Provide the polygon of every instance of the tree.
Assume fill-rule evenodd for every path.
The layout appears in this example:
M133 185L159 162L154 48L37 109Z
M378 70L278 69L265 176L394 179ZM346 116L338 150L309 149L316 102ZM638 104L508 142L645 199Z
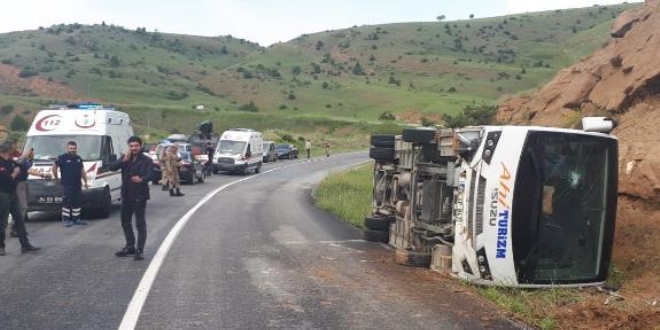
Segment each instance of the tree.
M251 101L247 104L245 104L239 107L238 110L241 111L253 112L257 112L259 111L258 108L253 101Z
M321 49L322 47L323 49L324 44L323 42L319 40L320 41L317 41L316 45L316 49L317 51Z
M297 65L293 67L291 71L294 76L294 79L296 79L298 75L300 75L302 72L302 68L299 66Z
M446 16L444 15L440 15L436 17L436 21L437 20L440 22L444 20L445 18L446 20Z
M116 67L114 68L121 66L119 58L115 55L113 55L110 59L109 63L111 67Z
M475 18L474 17L474 14L470 14L469 17L471 19Z
M365 74L364 71L359 62L358 62L353 66L352 71L352 73L356 75L363 75Z
M15 116L10 125L10 129L13 131L18 131L23 132L28 130L30 126L30 125L22 116L18 115L16 116Z

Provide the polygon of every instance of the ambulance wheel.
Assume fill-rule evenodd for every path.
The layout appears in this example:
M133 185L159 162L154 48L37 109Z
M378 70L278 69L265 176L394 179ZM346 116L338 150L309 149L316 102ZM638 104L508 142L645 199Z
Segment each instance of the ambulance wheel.
M110 215L110 211L112 203L111 198L110 192L108 188L105 188L103 194L101 201L101 206L98 211L98 213L99 217L104 219L109 217Z
M255 174L257 174L261 172L262 163L260 162L255 169Z

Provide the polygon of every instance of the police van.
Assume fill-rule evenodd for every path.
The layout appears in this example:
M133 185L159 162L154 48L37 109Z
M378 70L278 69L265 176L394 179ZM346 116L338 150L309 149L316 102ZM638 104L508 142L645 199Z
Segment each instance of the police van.
M53 106L49 109L39 111L29 129L23 150L34 149L34 168L43 173L49 173L57 157L66 152L67 142L72 141L77 142L77 154L83 159L89 187L83 187L81 199L83 209L96 211L100 217L107 218L110 212L111 202L120 200L121 173L108 171L107 165L117 160L124 153L128 151L127 140L134 134L128 114L98 104L86 103L61 106ZM30 175L28 179L28 211L54 211L61 210L62 196L62 188L52 180Z
M258 174L261 170L263 159L263 138L261 133L251 129L239 128L223 132L218 143L214 157L213 168L213 172L225 171L246 174L251 170Z

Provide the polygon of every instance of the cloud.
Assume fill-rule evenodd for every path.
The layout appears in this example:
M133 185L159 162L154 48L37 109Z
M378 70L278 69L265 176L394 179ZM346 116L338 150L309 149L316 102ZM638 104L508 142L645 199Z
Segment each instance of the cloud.
M557 9L588 7L595 5L593 4L604 5L620 4L624 2L624 0L538 0L534 1L528 0L505 0L505 4L509 12L515 13L519 13L541 11ZM628 1L632 3L637 1Z

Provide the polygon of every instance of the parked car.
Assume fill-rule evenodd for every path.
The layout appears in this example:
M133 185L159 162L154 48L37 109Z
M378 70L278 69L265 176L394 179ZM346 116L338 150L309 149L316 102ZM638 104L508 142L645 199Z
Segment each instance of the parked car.
M277 157L280 159L286 158L289 159L298 158L298 149L292 144L280 144L276 146L277 152Z
M271 141L264 141L263 144L263 161L264 163L277 161L278 157L275 142Z
M149 157L153 160L157 160L156 153L157 144L144 144L143 149L144 156L145 155Z
M202 163L197 159L189 152L179 151L179 157L181 165L179 168L179 177L181 182L187 182L193 185L197 182L201 183L204 182L206 176L204 170Z

